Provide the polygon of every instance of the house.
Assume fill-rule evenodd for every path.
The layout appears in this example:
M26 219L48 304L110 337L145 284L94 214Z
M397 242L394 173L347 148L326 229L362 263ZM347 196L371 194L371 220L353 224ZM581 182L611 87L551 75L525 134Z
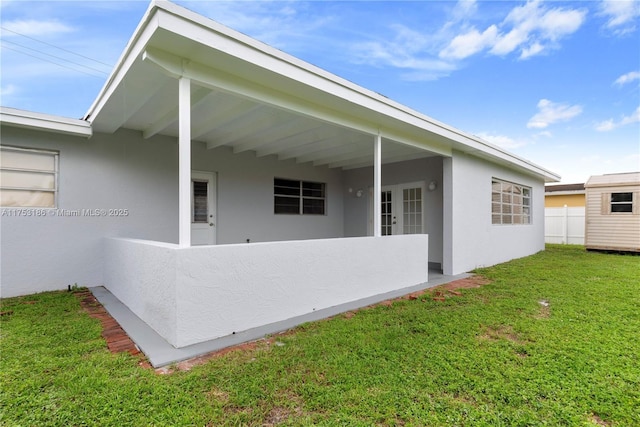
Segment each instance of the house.
M583 182L578 184L554 184L545 186L545 242L557 244L571 244L584 245L585 229L585 190Z
M585 207L585 187L584 183L578 183L576 184L554 184L545 186L545 208L565 207L563 206L572 207Z
M84 118L76 120L2 107L2 297L79 286L103 286L172 345L179 348L315 313L349 302L364 302L429 282L429 267L450 276L544 250L544 184L559 181L557 175L508 152L171 3L152 2L109 78Z
M606 250L636 252L640 252L640 171L631 173L608 174L596 176L591 176L585 185L586 193L586 230L585 247L589 250Z

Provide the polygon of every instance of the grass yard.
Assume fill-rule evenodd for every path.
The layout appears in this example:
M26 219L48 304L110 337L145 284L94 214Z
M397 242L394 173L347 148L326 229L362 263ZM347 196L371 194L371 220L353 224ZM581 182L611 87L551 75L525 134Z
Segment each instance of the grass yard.
M640 256L588 253L581 247L551 245L542 253L477 272L494 282L480 288L462 290L463 295L440 302L428 298L404 300L359 311L353 316L342 316L301 326L292 333L277 337L273 345L259 344L253 349L230 352L192 369L163 376L138 366L138 359L127 354L111 355L101 337L100 322L85 314L72 292L46 293L2 300L0 351L0 424L8 426L85 426L349 425L486 426L640 426Z

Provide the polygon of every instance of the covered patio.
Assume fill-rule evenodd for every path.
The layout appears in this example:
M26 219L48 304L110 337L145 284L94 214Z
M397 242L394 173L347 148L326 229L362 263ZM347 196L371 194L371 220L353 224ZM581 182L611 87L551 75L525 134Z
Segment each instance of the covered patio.
M193 216L192 176L194 169L194 144L205 146L207 150L226 149L237 155L250 152L257 158L277 157L278 161L344 171L372 166L370 185L372 189L372 236L381 236L381 207L382 165L436 156L451 156L452 142L462 138L455 130L421 116L403 106L191 12L170 3L159 3L149 9L109 80L85 117L96 132L111 134L122 128L139 131L147 141L156 135L175 137L178 143L178 246L192 246L191 232ZM214 220L211 227L218 227Z

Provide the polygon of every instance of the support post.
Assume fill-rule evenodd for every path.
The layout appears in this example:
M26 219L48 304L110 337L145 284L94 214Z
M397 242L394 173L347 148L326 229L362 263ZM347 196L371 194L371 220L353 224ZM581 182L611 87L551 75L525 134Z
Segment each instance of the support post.
M381 135L379 134L375 136L374 149L374 177L373 200L374 209L373 210L373 237L381 237L381 159L382 155L381 150Z
M179 136L178 140L179 148L179 247L191 247L191 124L190 79L182 77L178 79L179 87Z
M562 243L564 244L568 244L568 206L565 204L563 208L563 216L562 229L563 227L562 233L563 237L561 238L563 239Z

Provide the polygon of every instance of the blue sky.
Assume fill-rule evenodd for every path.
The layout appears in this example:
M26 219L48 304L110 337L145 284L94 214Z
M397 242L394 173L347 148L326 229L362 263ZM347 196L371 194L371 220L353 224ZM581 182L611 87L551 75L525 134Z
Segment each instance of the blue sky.
M479 136L561 175L563 183L583 182L591 175L640 170L640 1L460 1L309 1L174 1L186 7L457 128ZM77 118L84 116L148 6L148 1L40 1L2 0L0 9L2 30L0 105Z

